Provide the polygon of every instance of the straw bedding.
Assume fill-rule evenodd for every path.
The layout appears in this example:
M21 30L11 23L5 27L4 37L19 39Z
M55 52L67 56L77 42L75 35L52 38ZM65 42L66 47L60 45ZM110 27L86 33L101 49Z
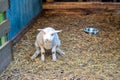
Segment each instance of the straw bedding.
M23 36L23 37L20 42L16 44L13 48L13 51L14 59L6 70L1 74L0 75L0 80L119 80L120 78L120 13L115 11L116 12L106 12L99 14L80 15L64 14L45 14L39 17L33 25L29 25L33 27ZM57 61L52 63L51 58L51 54L49 53L46 54L46 61L44 62L43 63L40 59L40 55L34 60L33 61L29 58L34 54L35 50L35 45L34 47L35 38L38 32L37 29L47 27L47 26L51 26L56 29L60 29L63 30L59 35L60 38L62 43L61 48L65 53L65 56L57 55ZM99 29L99 33L96 35L89 35L82 30L86 27L95 27Z

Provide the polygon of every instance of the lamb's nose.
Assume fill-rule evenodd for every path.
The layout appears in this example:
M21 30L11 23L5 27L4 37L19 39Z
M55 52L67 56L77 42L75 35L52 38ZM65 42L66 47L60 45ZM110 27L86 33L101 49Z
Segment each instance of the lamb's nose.
M45 42L48 42L50 40L46 39Z

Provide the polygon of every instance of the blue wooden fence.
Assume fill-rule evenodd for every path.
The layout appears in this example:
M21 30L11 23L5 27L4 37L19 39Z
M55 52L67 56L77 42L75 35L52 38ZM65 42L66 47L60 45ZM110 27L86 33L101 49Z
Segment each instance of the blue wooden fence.
M8 10L7 9L7 14L6 14L8 19L10 20L10 24L11 28L9 35L8 33L8 38L11 39L22 29L26 26L25 25L29 23L42 9L42 0L10 0L10 5L9 3L10 6Z

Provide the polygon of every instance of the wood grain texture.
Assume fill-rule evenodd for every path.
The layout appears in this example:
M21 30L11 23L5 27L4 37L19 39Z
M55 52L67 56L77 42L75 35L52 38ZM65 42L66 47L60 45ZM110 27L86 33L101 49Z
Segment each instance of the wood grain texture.
M101 9L120 9L120 3L115 2L117 3L113 2L115 3L109 2L104 3L102 2L56 2L54 3L44 3L43 5L43 9L81 9L86 8L91 9L89 8L98 9L96 8Z
M1 23L0 24L0 37L1 37L6 34L10 31L10 24L9 20L6 20Z
M9 64L12 60L13 59L11 45L11 41L6 42L4 45L3 44L0 48L0 72L4 71Z

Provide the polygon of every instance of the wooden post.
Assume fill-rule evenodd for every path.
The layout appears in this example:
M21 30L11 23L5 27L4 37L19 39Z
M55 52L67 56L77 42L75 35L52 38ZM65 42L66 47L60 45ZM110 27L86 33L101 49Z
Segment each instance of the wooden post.
M4 71L10 63L12 61L13 57L12 53L11 55L12 52L11 47L12 49L11 42L12 41L7 41L5 44L0 47L0 73Z
M4 14L8 8L8 0L0 0L0 73L3 72L10 63L11 62L13 57L12 56L12 45L10 39L8 42L7 39L7 35L5 34L9 34L8 33L10 30L10 23L8 19L5 19L5 14Z

